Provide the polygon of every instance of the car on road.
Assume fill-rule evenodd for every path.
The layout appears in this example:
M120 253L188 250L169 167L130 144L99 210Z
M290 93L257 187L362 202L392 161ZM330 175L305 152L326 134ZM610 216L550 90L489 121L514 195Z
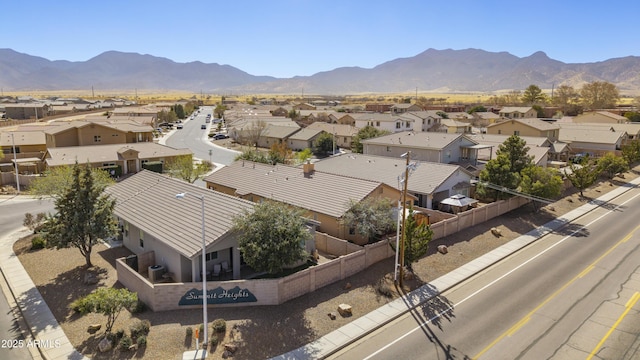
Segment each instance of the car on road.
M229 136L224 134L216 134L213 136L213 140L220 140L229 138Z
M201 127L201 129L207 129L207 128L206 124L202 124Z
M183 125L182 124L178 124L177 127L177 129L183 129Z

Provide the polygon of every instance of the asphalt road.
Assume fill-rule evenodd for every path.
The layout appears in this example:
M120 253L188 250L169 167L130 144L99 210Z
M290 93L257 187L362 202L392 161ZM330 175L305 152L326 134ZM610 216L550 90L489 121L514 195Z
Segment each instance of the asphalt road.
M0 296L0 359L33 359L27 347L25 340L21 333L17 322L9 305L5 296ZM22 223L24 218L24 214L28 212L35 214L42 212L49 212L54 210L53 202L46 200L37 200L21 196L17 197L11 198L6 197L0 198L0 236L10 233L22 227ZM3 277L0 281L4 282Z
M188 148L192 150L195 158L209 160L214 163L219 164L228 165L232 163L237 155L237 152L213 145L208 139L208 135L211 128L217 125L212 123L205 124L206 114L213 114L213 107L201 107L200 114L196 115L194 119L186 121L183 125L183 129L179 130L173 130L165 141L165 145L175 148ZM201 125L206 125L207 129L201 129Z
M334 355L331 359L588 359L640 359L640 240L640 227L636 218L640 207L640 190L634 189L613 201L620 207L608 206L599 208L560 230L543 238L478 275Z

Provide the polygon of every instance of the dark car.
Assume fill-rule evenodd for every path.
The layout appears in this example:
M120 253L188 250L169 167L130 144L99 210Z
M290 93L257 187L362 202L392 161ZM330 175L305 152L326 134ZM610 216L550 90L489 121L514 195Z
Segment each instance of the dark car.
M218 140L225 139L229 138L229 136L224 134L217 134L213 136L213 140Z
M201 127L201 129L207 129L207 128L206 124L202 124Z

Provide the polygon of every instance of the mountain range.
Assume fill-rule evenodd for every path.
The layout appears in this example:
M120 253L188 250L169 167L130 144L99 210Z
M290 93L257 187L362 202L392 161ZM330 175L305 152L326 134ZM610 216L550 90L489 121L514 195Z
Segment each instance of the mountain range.
M343 67L306 76L283 78L251 75L233 66L198 62L178 63L166 58L125 52L108 51L86 61L75 62L60 60L52 61L41 57L20 53L10 49L0 49L0 86L5 91L62 90L132 90L205 92L209 93L240 92L260 94L277 93L289 94L303 92L308 94L341 95L360 93L391 93L420 91L445 93L456 92L489 92L514 89L523 90L532 83L546 90L561 85L570 85L578 88L587 82L606 81L614 84L623 92L640 93L640 56L631 56L592 63L565 63L549 58L543 51L521 58L506 52L490 52L478 49L446 50L429 49L412 57L394 59L371 68Z

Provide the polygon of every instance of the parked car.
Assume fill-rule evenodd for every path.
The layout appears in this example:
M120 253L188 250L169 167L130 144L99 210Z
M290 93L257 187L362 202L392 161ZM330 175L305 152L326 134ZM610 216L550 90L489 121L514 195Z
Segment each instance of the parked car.
M213 140L218 140L225 139L229 138L229 136L224 134L217 134L213 136Z
M182 124L178 124L177 127L177 129L183 129L183 125Z
M202 124L201 127L201 129L207 129L207 128L206 124Z

